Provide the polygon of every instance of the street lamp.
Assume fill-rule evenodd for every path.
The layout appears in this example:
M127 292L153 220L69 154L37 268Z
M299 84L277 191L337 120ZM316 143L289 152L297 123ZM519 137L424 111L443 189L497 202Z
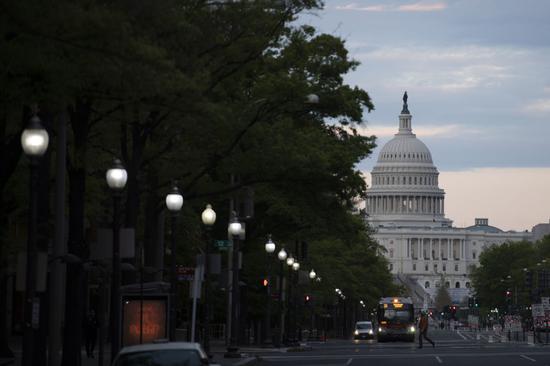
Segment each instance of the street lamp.
M183 197L175 183L167 195L165 200L167 209L172 213L171 222L171 250L170 287L171 291L170 314L169 341L176 341L177 304L176 288L177 284L176 271L176 237L175 235L177 219L178 214L183 205Z
M265 250L268 256L267 273L267 279L268 277L266 292L267 297L266 308L265 331L266 332L264 342L267 346L272 343L271 330L271 258L271 254L273 254L276 248L276 244L272 240L271 234L269 234L267 242L265 244Z
M291 256L289 256L286 260L286 264L291 267L292 267L295 261L293 257Z
M314 94L308 94L306 97L306 103L311 104L319 104L320 99L318 95Z
M288 255L284 248L281 248L277 255L280 262L279 281L279 322L280 320L279 329L280 333L279 334L279 344L282 344L284 336L284 328L285 320L284 307L283 303L284 299L283 295L284 287L283 283L284 281L284 263L286 263L287 257Z
M233 210L231 220L229 224L228 230L233 240L232 274L231 299L232 308L231 315L231 329L229 347L228 345L226 356L232 358L240 357L238 350L239 323L240 319L239 312L239 298L240 294L239 287L239 236L241 235L242 225L238 220L237 213Z
M26 262L25 298L24 319L24 332L23 347L22 366L31 366L34 349L34 332L39 326L39 298L35 296L36 290L36 284L35 282L37 275L36 265L37 261L36 245L37 217L38 212L37 205L38 166L41 156L43 156L47 149L49 141L49 136L47 132L43 127L38 116L34 114L30 120L27 127L21 135L21 146L30 161L30 172L29 191L30 195L29 206L28 228Z
M111 362L115 358L120 348L121 334L120 335L121 317L121 304L120 293L121 279L120 240L120 204L121 194L127 182L127 173L120 160L115 159L111 168L106 171L106 181L113 194L113 226L112 249L112 273L111 296Z
M268 238L268 240L265 245L265 249L268 254L272 254L275 251L276 247L275 243L272 240L271 235L269 235Z
M204 349L207 354L210 354L209 331L210 310L209 303L209 257L210 251L211 231L216 219L216 214L211 205L207 204L205 209L201 215L202 222L206 230L205 252L204 267L205 271L204 278L205 283L204 302L204 319L203 324L204 328L203 333L204 335L203 344Z

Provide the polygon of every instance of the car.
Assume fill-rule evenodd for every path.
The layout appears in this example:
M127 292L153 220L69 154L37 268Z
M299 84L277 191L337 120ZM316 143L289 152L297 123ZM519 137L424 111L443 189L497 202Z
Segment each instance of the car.
M112 366L146 366L150 365L161 366L202 366L206 365L215 366L211 364L207 355L198 343L190 342L173 342L162 341L154 343L137 345L122 348L113 362Z
M372 339L376 336L375 335L373 324L371 321L359 321L355 323L354 338L355 340L364 339Z

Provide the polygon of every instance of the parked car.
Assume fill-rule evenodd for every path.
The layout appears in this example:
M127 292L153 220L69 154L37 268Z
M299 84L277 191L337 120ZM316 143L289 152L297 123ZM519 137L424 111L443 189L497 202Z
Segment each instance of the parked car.
M374 339L375 335L373 324L371 321L358 321L355 325L354 335L354 339L358 340L359 339Z
M157 343L145 344L126 347L120 350L116 358L113 362L112 366L147 366L151 365L160 366L200 366L209 365L214 366L210 362L207 355L198 343L184 342L159 342Z

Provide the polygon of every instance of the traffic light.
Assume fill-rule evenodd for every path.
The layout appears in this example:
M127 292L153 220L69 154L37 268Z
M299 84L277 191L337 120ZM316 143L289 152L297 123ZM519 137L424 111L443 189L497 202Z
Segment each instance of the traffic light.
M457 307L453 305L449 308L450 310L451 318L455 320L456 320L456 315Z
M263 288L267 288L269 285L269 280L267 278L263 278L265 279L262 279L262 284Z
M311 296L306 294L304 297L304 304L307 305L309 304L311 300Z
M474 298L470 297L468 299L468 307L470 308L474 307Z

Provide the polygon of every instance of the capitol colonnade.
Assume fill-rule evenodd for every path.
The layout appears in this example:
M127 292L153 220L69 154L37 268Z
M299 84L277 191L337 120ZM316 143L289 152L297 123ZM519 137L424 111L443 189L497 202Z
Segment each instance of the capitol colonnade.
M374 214L407 214L411 213L429 215L440 215L444 213L444 197L435 197L432 195L418 195L412 196L408 195L404 196L400 195L375 195L377 196L367 197L366 204L367 212Z

